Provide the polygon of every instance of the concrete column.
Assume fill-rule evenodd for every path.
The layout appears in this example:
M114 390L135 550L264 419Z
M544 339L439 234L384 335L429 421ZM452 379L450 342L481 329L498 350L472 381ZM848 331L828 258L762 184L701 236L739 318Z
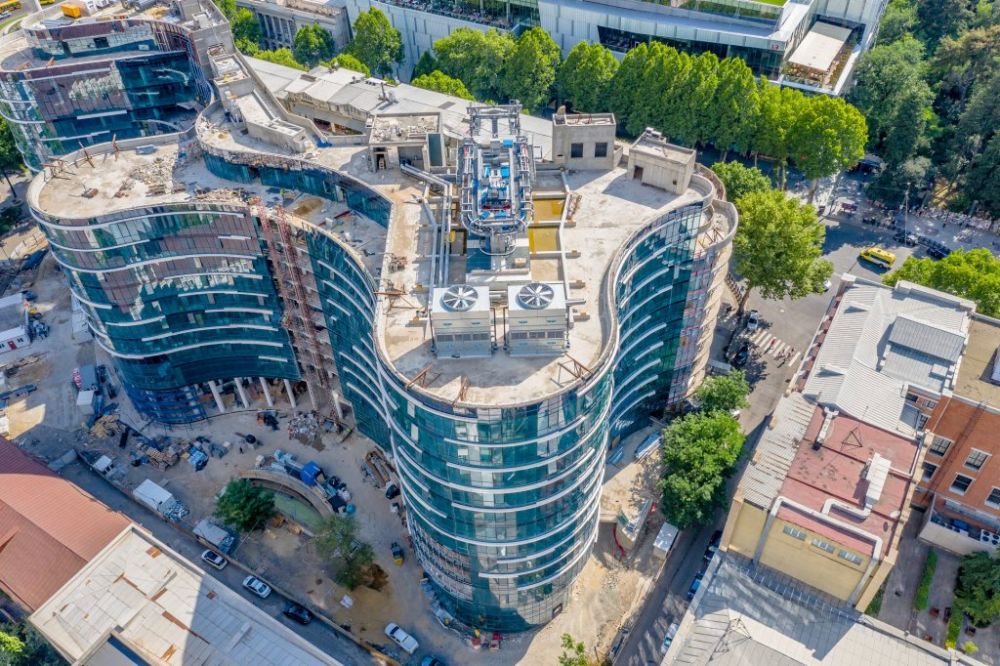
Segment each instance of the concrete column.
M251 409L251 404L247 396L245 389L243 385L243 378L235 378L235 383L238 394L242 403L246 409Z
M259 381L267 404L269 408L273 408L274 404L273 399L270 393L269 388L267 381L263 377L259 377Z
M287 395L292 409L296 409L297 407L292 385L288 378L283 380Z
M311 382L306 381L306 385L311 406L313 410L318 410L318 406Z
M331 394L333 402L334 409L337 417L339 421L343 422L344 418L343 410L340 401L338 392L334 390L331 390Z
M218 409L220 413L225 413L226 411L218 386L214 380L210 380L208 383Z

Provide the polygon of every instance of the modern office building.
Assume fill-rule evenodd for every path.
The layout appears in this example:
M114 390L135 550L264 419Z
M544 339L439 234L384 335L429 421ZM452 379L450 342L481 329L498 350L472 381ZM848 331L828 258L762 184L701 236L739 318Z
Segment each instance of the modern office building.
M656 40L690 53L712 52L720 57L733 56L744 58L754 71L774 81L812 91L837 94L845 87L858 55L871 46L888 0L789 0L781 2L750 0L521 0L462 2L455 0L345 0L352 25L359 13L374 6L384 12L403 36L406 59L400 73L405 79L418 59L437 40L462 27L483 30L492 28L517 34L530 27L541 26L559 44L565 56L578 42L601 43L620 56L637 44Z
M545 623L560 611L595 539L605 453L610 445L685 399L704 377L737 219L714 175L695 164L695 155L649 130L631 146L616 146L613 116L558 114L550 123L521 116L519 107L469 105L458 123L444 109L379 109L367 116L363 133L323 133L311 119L283 107L233 46L223 19L212 7L177 2L135 9L128 22L161 21L204 35L199 53L212 100L189 126L171 135L121 139L79 150L43 168L29 187L28 201L89 320L98 347L109 356L136 409L160 421L181 423L274 400L275 389L357 429L395 458L417 556L458 618L478 627L513 631ZM363 87L391 102L393 87L373 79L345 84ZM58 7L26 19L28 26L60 16ZM97 16L74 19L76 30L105 20Z
M344 3L337 0L238 0L237 6L249 9L257 18L260 24L263 37L262 46L268 49L291 48L294 44L294 38L299 29L307 25L317 25L330 33L338 52L345 48L351 38L351 27Z

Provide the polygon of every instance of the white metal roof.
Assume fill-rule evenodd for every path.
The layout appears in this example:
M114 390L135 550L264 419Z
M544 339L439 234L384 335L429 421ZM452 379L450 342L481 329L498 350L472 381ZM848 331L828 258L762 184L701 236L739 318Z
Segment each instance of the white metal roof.
M850 29L818 21L806 35L789 59L788 63L823 72L828 72L837 56L845 44L851 33Z

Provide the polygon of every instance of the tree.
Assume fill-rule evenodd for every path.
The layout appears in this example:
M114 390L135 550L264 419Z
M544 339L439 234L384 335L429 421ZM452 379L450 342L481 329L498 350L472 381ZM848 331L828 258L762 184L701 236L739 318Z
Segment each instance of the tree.
M515 49L516 44L510 34L491 29L484 33L473 29L461 28L434 43L434 51L440 71L463 82L467 88L480 101L499 100L503 98L502 83L507 61Z
M993 25L969 30L955 38L945 37L934 52L930 65L930 75L936 80L940 80L944 89L957 92L959 108L963 107L971 89L988 78L995 71L1000 63L1000 23Z
M257 18L249 9L243 8L238 8L230 21L232 34L235 42L243 42L258 45L262 37L262 30L259 22Z
M694 400L703 412L721 411L729 414L734 410L746 408L749 404L747 397L751 391L743 372L739 370L734 370L728 374L707 377L699 388L694 392Z
M10 188L13 201L18 201L18 197L13 184L9 177L10 172L15 171L21 171L23 168L23 157L18 149L11 130L6 120L0 117L0 170L7 183Z
M439 69L437 61L432 50L427 50L422 53L415 67L411 78L415 79Z
M725 187L727 200L734 202L751 193L771 190L771 181L758 167L747 167L739 162L733 162L717 162L712 166L712 170L720 179Z
M412 80L411 84L414 86L462 98L468 100L473 100L473 97L461 80L449 76L436 69L432 73L423 75Z
M229 482L224 491L217 501L215 515L221 519L227 524L243 532L251 531L270 518L275 514L274 493L264 488L252 485L248 479L237 479Z
M357 524L352 517L339 514L334 514L325 518L316 535L315 542L317 551L329 568L332 578L339 584L351 589L371 582L374 563L374 551L370 545L360 540L357 535Z
M559 666L596 666L599 662L596 658L592 658L587 655L585 644L581 641L577 642L570 633L564 633L561 638L561 644L563 651L559 657Z
M0 624L0 666L65 666L66 663L43 637L26 622L18 624Z
M973 18L973 13L967 0L917 0L917 15L919 22L919 29L923 37L930 43L935 44L943 37L956 35L969 26Z
M561 55L559 47L541 27L534 27L521 34L512 53L505 63L503 81L503 89L506 98L519 100L526 110L537 111L551 99L553 86L556 78L556 70L560 62Z
M924 143L924 136L929 120L933 114L930 104L934 96L927 85L922 82L919 86L915 86L903 95L899 101L894 120L882 142L880 154L888 165L896 166L912 158Z
M915 92L929 97L930 90L923 78L925 74L924 47L915 37L909 35L889 45L879 45L861 57L855 70L855 83L848 98L865 116L869 132L869 145L878 152L885 136L899 119L898 111L902 98Z
M360 13L354 25L354 38L346 51L362 62L373 72L383 77L391 74L394 66L403 61L403 47L401 34L390 23L386 15L373 6L369 11Z
M770 84L763 76L759 82L759 118L751 137L750 146L756 160L758 155L765 155L776 162L779 185L784 188L787 164L790 154L790 145L789 129L793 121L806 103L806 99L801 92L791 88L780 88Z
M890 0L879 27L878 44L888 44L898 40L911 33L915 30L918 24L917 9L912 0Z
M960 565L956 597L961 597L963 610L977 627L985 627L1000 619L1000 560L994 555L987 552L977 552L964 556Z
M296 60L291 50L287 48L279 48L274 50L261 50L253 54L253 57L277 64L304 71L308 71L308 67Z
M661 126L679 143L691 146L706 142L711 138L711 123L708 119L719 82L718 74L719 60L717 56L709 51L696 56L689 56L680 58L683 64L682 75L677 77L677 83L670 88L667 100L663 110L670 109L674 110Z
M818 179L838 172L854 165L864 156L868 132L864 117L856 108L839 98L820 95L807 99L791 122L787 137L795 164L812 183L809 194L810 202L815 194Z
M12 662L22 654L25 648L24 642L16 635L0 629L0 663Z
M991 138L982 152L974 158L963 189L969 199L979 202L995 216L1000 215L1000 131Z
M985 248L977 248L968 251L956 250L943 259L936 261L932 259L909 257L898 270L891 273L884 278L885 284L894 285L900 280L906 280L971 300L976 303L978 312L987 316L996 317L1000 316L1000 260Z
M920 187L926 180L931 167L930 159L926 157L914 157L897 166L888 166L868 188L868 195L891 206L897 206L902 202L908 185L912 188L911 193Z
M619 63L610 50L602 45L579 42L570 52L564 62L560 65L557 75L557 85L560 99L568 101L573 111L593 113L605 112L610 109L609 91L613 79L619 68Z
M709 523L716 509L721 507L725 500L725 480L735 467L745 440L738 422L726 412L713 411L689 414L672 422L663 432L663 466L666 472L659 486L662 494L661 509L669 522L682 529Z
M812 206L801 202L776 189L764 192L753 192L736 201L740 214L740 221L734 241L734 268L747 284L739 302L739 313L743 312L750 293L758 288L763 296L770 299L797 298L822 291L824 282L831 274L833 265L821 258L826 228L819 222Z
M332 35L328 31L317 24L307 24L296 32L293 42L293 54L297 61L310 67L314 67L322 61L330 59L335 53L336 45Z
M711 138L717 149L722 152L722 160L725 161L728 151L732 148L742 152L747 149L758 120L760 101L758 86L751 70L742 59L729 57L722 60L718 67L718 85L710 101L706 119L711 121Z
M328 65L331 67L338 67L358 72L363 74L367 77L371 77L371 72L367 66L351 54L345 53L341 53L329 61Z

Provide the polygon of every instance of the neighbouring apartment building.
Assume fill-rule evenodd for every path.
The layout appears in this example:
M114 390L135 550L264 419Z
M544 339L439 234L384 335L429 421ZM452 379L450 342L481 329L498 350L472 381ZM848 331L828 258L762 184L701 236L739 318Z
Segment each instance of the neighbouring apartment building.
M927 460L934 458L930 423L948 395L962 385L963 354L974 326L974 303L904 281L891 288L846 274L793 382L792 391L779 402L735 494L723 536L722 548L788 575L859 609L865 608L895 564L899 540Z
M933 544L959 554L982 550L995 550L1000 543L1000 411L1000 360L997 353L1000 346L1000 321L977 315L972 318L966 350L962 357L954 387L938 401L926 426L931 438L914 502L928 511L919 537Z
M428 0L345 0L352 25L359 13L374 7L384 12L403 36L406 60L400 70L405 79L423 52L458 28L509 30L514 36L533 26L540 26L559 44L564 56L579 42L601 43L620 57L635 45L656 40L690 53L712 52L720 57L742 57L754 71L784 85L838 95L846 85L858 56L872 45L888 0L790 0L777 2L750 0L512 0L474 4Z
M596 538L605 453L611 443L649 424L649 417L686 400L705 374L738 217L717 178L694 162L695 154L648 130L622 154L612 116L560 114L551 122L524 116L517 105L479 105L340 72L287 78L281 67L260 74L234 49L226 21L208 0L176 0L94 10L94 15L65 16L57 6L24 18L26 35L58 30L81 36L64 60L88 86L155 47L125 39L88 74L84 68L111 25L154 35L174 32L203 94L172 133L108 138L44 164L29 188L27 201L88 320L100 353L109 356L126 394L140 413L164 423L190 423L231 410L302 404L370 438L395 459L415 552L439 596L460 620L480 628L513 631L545 623L560 612ZM35 67L4 72L15 85L45 69L30 37L6 36L0 48ZM124 103L113 114L125 126L134 112Z

